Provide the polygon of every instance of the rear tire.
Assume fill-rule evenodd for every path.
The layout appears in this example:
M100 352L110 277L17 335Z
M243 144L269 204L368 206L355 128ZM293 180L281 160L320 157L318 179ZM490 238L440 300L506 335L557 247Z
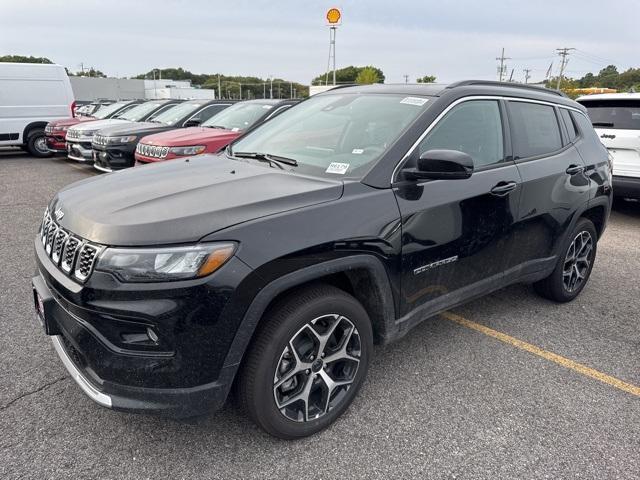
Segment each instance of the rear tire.
M361 304L352 296L333 286L320 284L303 288L288 295L270 308L249 347L241 369L237 385L237 397L240 404L254 422L271 435L284 439L296 439L314 434L330 425L347 409L357 394L366 376L373 347L373 337L370 319Z
M43 129L34 129L29 132L27 136L26 147L27 151L33 156L41 158L48 157L52 155L47 148L45 134Z
M597 248L597 234L594 224L586 218L580 218L564 245L555 268L550 276L534 284L535 291L543 297L561 303L568 302L577 297L588 282L596 256Z

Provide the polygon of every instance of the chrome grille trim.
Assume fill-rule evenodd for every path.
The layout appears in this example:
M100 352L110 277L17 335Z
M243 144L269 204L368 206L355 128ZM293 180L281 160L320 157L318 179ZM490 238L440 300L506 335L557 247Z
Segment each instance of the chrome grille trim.
M157 146L139 143L136 147L136 152L141 155L149 157L160 158L165 158L169 152L169 146Z
M105 247L82 239L72 234L61 227L53 220L47 209L44 215L40 230L39 237L44 247L46 253L55 265L59 267L64 273L73 278L82 282L85 282L91 274L96 260Z

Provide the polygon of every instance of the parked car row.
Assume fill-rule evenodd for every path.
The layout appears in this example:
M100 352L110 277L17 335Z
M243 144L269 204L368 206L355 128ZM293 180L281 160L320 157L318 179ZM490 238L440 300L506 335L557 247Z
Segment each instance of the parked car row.
M76 117L50 122L45 129L47 147L51 153L65 153L70 160L94 164L96 169L107 173L136 165L216 152L251 128L268 120L297 102L297 100L251 100L237 103L231 100L173 100L136 100L122 101L103 106L89 117Z

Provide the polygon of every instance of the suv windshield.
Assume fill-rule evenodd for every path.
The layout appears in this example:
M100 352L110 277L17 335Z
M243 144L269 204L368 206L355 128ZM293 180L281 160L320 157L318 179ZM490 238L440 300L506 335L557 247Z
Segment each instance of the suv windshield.
M202 102L186 102L175 106L153 118L153 122L162 123L166 125L172 125L176 123L186 116L194 112L205 104Z
M130 102L116 102L116 103L102 107L92 116L97 119L104 119L106 118Z
M150 113L161 105L160 103L156 102L147 102L132 108L121 115L117 118L135 122L141 121L144 118Z
M636 100L589 100L579 101L587 108L590 119L595 128L606 128L625 129L640 130L640 99Z
M298 166L290 169L304 173L329 177L361 177L391 145L408 125L426 108L428 98L391 94L367 94L331 93L317 96L287 110L248 134L232 146L234 154L251 153L266 154L275 157L283 157L297 161Z
M205 127L222 128L235 131L247 129L266 113L273 108L273 104L255 103L239 103L227 108L221 112L204 122L201 126Z

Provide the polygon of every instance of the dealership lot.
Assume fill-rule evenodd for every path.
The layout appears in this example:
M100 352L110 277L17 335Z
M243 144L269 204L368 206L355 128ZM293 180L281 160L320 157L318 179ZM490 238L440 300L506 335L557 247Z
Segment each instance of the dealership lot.
M633 478L640 470L640 397L633 393L640 382L640 204L617 204L601 244L592 277L581 296L572 304L558 305L538 298L528 286L515 286L461 307L455 313L428 320L406 338L390 346L377 348L367 383L348 413L326 432L294 443L271 439L230 406L213 416L185 421L111 412L92 403L70 378L32 316L30 279L34 270L32 239L46 203L61 186L98 174L93 168L61 159L35 159L17 151L0 151L0 237L3 244L0 268L0 478L201 478L342 478L364 477L487 478ZM591 369L601 380L542 355L523 350L522 341ZM470 327L476 324L510 336L501 340ZM607 377L633 387L626 391Z

